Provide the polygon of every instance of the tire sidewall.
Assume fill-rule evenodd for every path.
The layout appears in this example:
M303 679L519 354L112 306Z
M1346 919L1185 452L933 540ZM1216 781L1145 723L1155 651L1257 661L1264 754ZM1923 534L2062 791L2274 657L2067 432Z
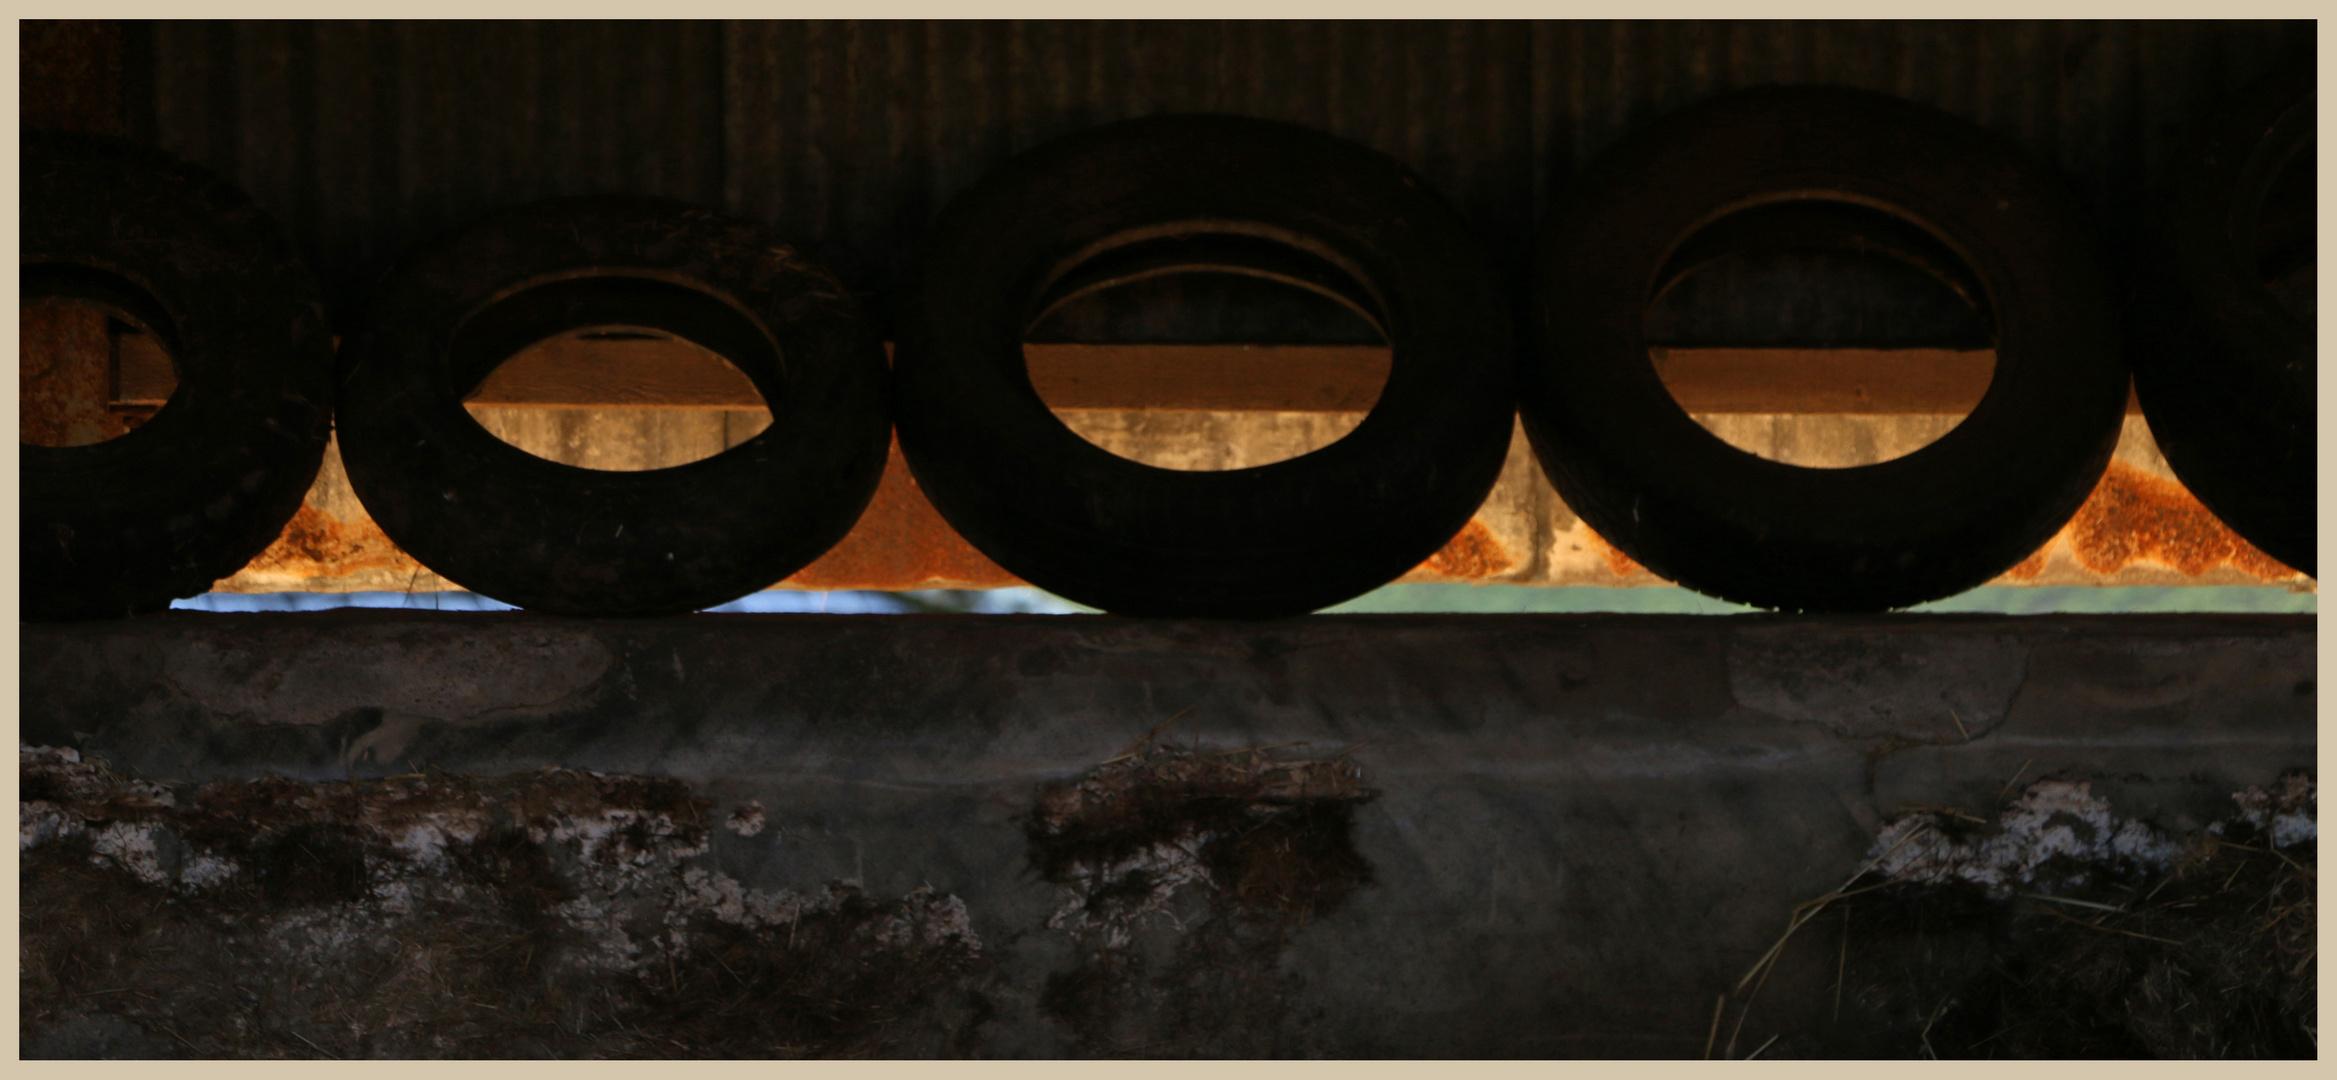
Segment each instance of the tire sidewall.
M331 424L332 340L317 284L271 220L236 189L214 175L135 144L79 134L36 132L23 137L21 265L56 263L105 271L143 290L166 317L178 388L154 417L119 438L79 448L20 446L23 613L30 618L96 617L162 609L173 599L202 593L265 549L298 509L320 465Z
M1369 590L1417 566L1463 526L1496 480L1508 445L1514 360L1508 299L1457 216L1400 164L1375 152L1298 126L1223 116L1172 116L1122 123L1077 134L1015 159L954 201L930 236L897 360L895 386L903 452L929 499L963 536L1015 575L1073 599L1124 614L1257 616L1302 613ZM1179 222L1243 223L1341 266L1377 299L1392 353L1391 374L1377 404L1349 436L1284 462L1221 472L1187 472L1138 464L1085 441L1052 414L1031 385L1020 349L1027 304L1069 259L1114 236Z
M385 277L345 358L342 448L353 488L390 538L436 572L474 591L524 608L562 614L656 615L699 610L768 587L815 559L846 534L874 493L888 448L882 346L836 278L759 225L698 208L655 200L603 197L533 203L477 222L412 255ZM711 297L756 323L776 348L779 364L728 356L754 382L773 418L765 432L713 456L680 466L637 472L592 470L546 460L502 441L470 417L448 355L458 330L474 313L526 286L574 277L637 277L678 285Z
M1523 384L1527 431L1561 496L1603 537L1656 573L1704 592L1762 606L1807 609L1899 607L1980 585L2045 542L2092 490L2115 444L2126 382L2106 280L2081 212L2064 187L2009 145L1947 115L1880 95L1830 88L1768 88L1719 98L1662 120L1618 145L1590 169L1544 232L1532 304L1538 356ZM1895 460L1845 469L1802 468L1757 458L1698 426L1665 388L1649 360L1642 323L1651 283L1671 251L1703 225L1732 210L1794 197L1838 199L1884 209L1927 230L1960 255L1985 285L1996 323L1997 359L1992 384L1969 416L1935 442Z

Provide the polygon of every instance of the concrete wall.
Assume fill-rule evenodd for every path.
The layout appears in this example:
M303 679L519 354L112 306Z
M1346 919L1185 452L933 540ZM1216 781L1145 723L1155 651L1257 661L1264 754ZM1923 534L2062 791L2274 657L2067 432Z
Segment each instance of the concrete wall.
M1793 905L1835 889L1867 859L1879 824L1907 807L1957 808L1982 819L2040 777L2087 782L2120 813L2180 834L2232 813L2231 793L2315 760L2315 637L2310 616L1900 617L1345 616L1248 625L1061 617L701 616L648 622L354 611L319 615L168 615L125 623L25 626L19 728L26 743L74 746L152 781L377 778L420 770L486 777L552 765L679 778L723 815L757 802L770 826L749 836L723 829L685 863L762 890L809 890L846 878L878 897L930 887L961 900L993 966L964 1046L979 1054L1697 1056L1723 996L1782 931ZM1352 761L1376 797L1353 805L1347 833L1368 881L1245 956L1258 1014L1218 1035L1177 1026L1217 986L1176 961L1216 918L1199 884L1136 923L1127 949L1154 962L1115 996L1117 1024L1075 1025L1049 990L1088 968L1095 943L1058 917L1078 891L1035 870L1044 785L1076 782L1147 735L1202 755L1268 746L1263 758ZM1833 938L1800 945L1752 1008L1737 1057L1775 1033L1807 1053L1874 1053L1884 1017L1828 1021ZM1880 937L1843 945L1870 960L1892 947Z

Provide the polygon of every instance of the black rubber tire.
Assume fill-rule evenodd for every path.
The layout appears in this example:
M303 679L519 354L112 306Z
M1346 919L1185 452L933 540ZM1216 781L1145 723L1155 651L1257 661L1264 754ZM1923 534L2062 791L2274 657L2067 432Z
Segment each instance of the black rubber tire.
M1838 88L1768 87L1716 98L1660 120L1614 146L1581 179L1542 232L1531 308L1536 354L1521 381L1522 418L1542 466L1567 504L1602 537L1655 573L1706 594L1761 607L1816 611L1888 610L1939 598L1979 585L2038 549L2072 515L2099 479L2117 440L2127 382L2110 288L2078 204L2058 178L2030 163L2017 147L1957 118L1887 96ZM1933 443L1895 460L1841 470L1787 466L1735 448L1696 424L1667 391L1650 362L1641 319L1661 272L1686 239L1728 212L1795 197L1871 206L1922 228L1959 256L1984 291L1995 324L1996 376L1966 420Z
M2314 73L2309 66L2268 79L2246 93L2166 162L2138 272L2131 351L2139 401L2154 438L2178 478L2227 525L2274 558L2309 575L2315 573L2317 494L2317 356L2314 325L2283 305L2267 285L2254 250L2257 219L2265 196L2290 154L2312 152L2315 130ZM2309 216L2296 231L2309 257L2311 240Z
M1358 595L1406 573L1463 528L1499 475L1511 433L1514 307L1462 220L1401 164L1372 150L1294 125L1227 116L1164 116L1113 124L1060 139L1010 161L953 201L931 234L895 359L896 420L904 456L932 505L973 545L1023 580L1081 603L1129 615L1262 618L1303 613ZM1057 419L1032 387L1021 351L1022 334L1058 279L1134 233L1170 247L1232 232L1265 237L1310 257L1371 301L1392 351L1391 375L1377 404L1350 435L1317 451L1263 466L1218 472L1179 471L1140 464L1088 443Z
M332 342L317 284L270 219L239 190L208 172L132 143L82 134L27 132L21 136L20 295L79 297L122 309L159 336L175 359L179 386L155 416L119 438L74 448L19 445L21 616L32 621L111 617L166 609L172 599L203 593L269 546L299 507L318 469L331 430Z
M846 534L874 494L889 447L882 343L837 279L758 224L682 204L631 198L593 197L539 202L491 216L408 256L383 279L343 353L341 449L353 489L388 536L433 571L483 595L528 609L567 615L652 616L702 610L770 586L817 558ZM705 460L635 473L587 469L546 460L501 441L470 417L461 399L507 357L559 332L610 323L650 327L679 335L724 356L751 379L773 415L772 425L753 438Z

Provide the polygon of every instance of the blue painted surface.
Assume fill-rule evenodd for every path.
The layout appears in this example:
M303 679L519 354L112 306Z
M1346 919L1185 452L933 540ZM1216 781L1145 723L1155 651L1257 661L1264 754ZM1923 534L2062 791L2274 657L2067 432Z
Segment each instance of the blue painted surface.
M1326 613L1480 612L1550 613L1739 614L1756 610L1670 586L1627 587L1395 584L1327 609ZM1913 608L1915 612L2013 614L2219 612L2316 614L2318 596L2277 587L2226 586L2126 587L1985 587ZM882 614L956 612L991 614L1082 614L1093 610L1029 586L994 590L930 590L906 592L769 590L709 610L721 613L783 613ZM207 594L173 603L176 609L227 612L324 610L347 607L466 611L512 610L512 606L469 592L411 593L359 592L351 593Z

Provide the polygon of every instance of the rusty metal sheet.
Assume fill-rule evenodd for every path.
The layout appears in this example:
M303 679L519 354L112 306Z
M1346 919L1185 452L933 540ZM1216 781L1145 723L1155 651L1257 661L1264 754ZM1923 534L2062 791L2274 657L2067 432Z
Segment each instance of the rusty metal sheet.
M2278 585L2311 591L2314 581L2272 560L2224 526L2176 481L2151 441L2142 417L2130 416L2110 470L2072 520L2039 551L1992 582L2001 585ZM1628 586L1669 584L1608 544L1567 509L1541 473L1521 432L1517 432L1503 473L1484 506L1444 548L1399 580L1426 583ZM960 538L922 496L895 447L873 503L849 535L823 557L775 587L813 590L991 588L1023 584ZM331 451L306 504L276 544L217 588L232 592L436 591L462 588L422 568L383 535L350 491L336 451Z
M444 229L500 207L563 194L628 193L716 205L723 201L723 70L719 25L702 22L445 22L300 20L236 22L159 21L152 24L151 102L131 104L152 129L133 133L232 178L282 224L321 276L337 322L353 314L363 291L398 253Z
M2234 585L2282 584L2304 592L2315 589L2314 581L2269 557L2223 524L2178 481L2150 438L2147 425L2140 416L2129 416L2115 455L2102 481L2068 524L2040 550L1999 578L1995 584Z
M1410 164L1457 205L1491 244L1510 249L1531 225L1527 71L1532 60L1530 36L1502 23L1047 21L1043 22L739 22L723 28L729 84L729 205L814 246L858 286L882 292L901 281L913 260L918 233L956 192L1017 153L1081 128L1161 112L1229 112L1306 124L1390 153Z
M2170 21L1684 20L1533 23L1536 197L1547 199L1557 185L1637 123L1714 94L1763 83L1823 83L1862 87L1931 105L2001 133L2063 170L2111 230L2132 214L2170 145L2235 91L2286 59L2313 51L2311 21Z
M34 304L20 309L20 438L23 443L53 447L81 446L111 440L128 430L120 417L107 410L112 380L112 345L103 313L93 309L64 304Z
M24 20L18 22L20 57L20 121L21 127L121 134L124 129L123 28L119 20Z
M125 104L146 138L234 177L289 228L334 287L338 311L399 248L493 206L556 194L620 190L719 205L769 222L833 262L856 288L882 295L914 261L918 234L953 194L1016 152L1085 126L1162 111L1227 111L1309 124L1398 156L1449 197L1509 269L1521 269L1531 226L1561 183L1632 125L1714 93L1770 81L1863 85L1934 105L2002 132L2063 169L2116 235L2173 139L2246 81L2312 46L2311 21L1686 21L1595 22L1125 21L960 22L158 22L121 82L142 96Z

